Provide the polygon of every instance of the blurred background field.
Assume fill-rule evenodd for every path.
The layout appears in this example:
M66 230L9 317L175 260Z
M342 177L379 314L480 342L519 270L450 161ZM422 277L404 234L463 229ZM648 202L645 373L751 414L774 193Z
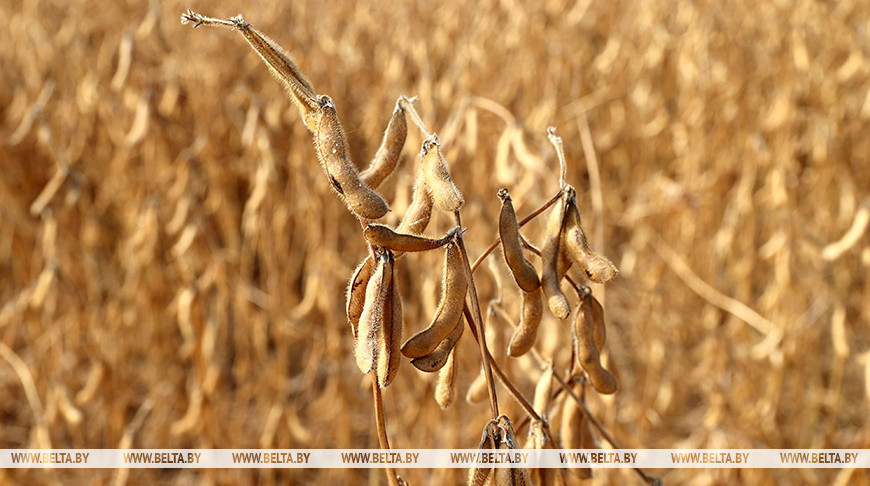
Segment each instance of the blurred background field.
M870 247L868 234L833 259L822 259L822 249L841 238L870 198L870 6L865 2L544 1L410 2L277 1L204 3L0 0L0 448L372 448L378 446L367 379L356 370L344 307L344 286L366 251L358 225L328 188L297 110L242 38L229 30L193 29L178 22L185 8L222 18L238 14L289 50L318 91L334 98L358 165L368 164L399 95L418 96L417 110L442 139L455 181L467 200L462 216L472 259L496 236L499 187L509 187L520 217L550 198L558 188L558 165L546 140L546 126L555 125L565 142L570 178L597 248L620 266L621 275L606 287L607 363L619 378L620 392L609 398L590 393L590 406L623 446L633 448L870 448ZM397 448L475 448L489 410L460 400L443 413L433 399L434 380L405 363L384 397L390 441ZM229 484L385 484L381 470L143 470L0 470L0 483ZM868 484L867 470L695 470L651 471L669 484ZM438 300L441 254L436 251L401 263L407 335L427 325ZM394 211L384 220L394 224L406 209L422 137L411 129L399 169L382 188ZM493 322L489 337L497 360L529 397L540 370L530 357L510 361L503 352L511 331L504 322ZM568 324L549 318L543 325L537 348L564 370L569 358ZM480 369L469 334L459 344L458 386L461 397ZM465 470L398 470L413 484L463 484ZM600 174L604 217L595 222L587 161L595 153ZM631 471L601 470L589 484L641 484ZM499 298L489 264L476 272L482 303ZM519 294L506 285L501 302L516 319ZM517 420L523 412L501 387L503 409ZM431 235L450 229L451 219L440 214L428 228ZM543 224L535 220L526 234L539 243Z

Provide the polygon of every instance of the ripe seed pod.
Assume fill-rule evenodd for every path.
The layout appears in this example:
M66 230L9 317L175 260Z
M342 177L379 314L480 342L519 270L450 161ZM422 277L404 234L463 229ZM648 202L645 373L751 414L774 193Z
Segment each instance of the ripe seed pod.
M446 364L451 353L464 331L465 326L461 319L457 323L453 331L443 340L439 344L432 353L425 356L413 359L410 363L422 372L434 372L440 370Z
M476 463L469 471L467 486L483 486L488 483L493 471L491 463L486 463L479 465ZM496 449L496 434L492 431L495 421L490 421L484 428L479 445L478 450L483 451Z
M430 189L419 173L414 187L412 201L397 229L398 232L413 234L421 234L427 227L432 214L433 204L434 205Z
M555 203L555 207L548 220L546 228L546 238L541 250L542 269L541 278L541 285L551 311L558 319L566 319L571 311L567 298L560 288L560 280L557 267L560 253L560 238L565 212L568 190L564 195Z
M387 251L385 257L388 261L390 275L387 301L384 306L384 313L383 324L379 330L377 338L378 344L377 369L379 387L384 388L390 384L397 373L400 362L400 348L402 329L402 314L401 297L398 292L397 275L393 254Z
M591 290L584 295L583 299L589 301L588 305L591 307L594 326L593 331L593 339L596 347L600 350L604 347L606 340L606 329L604 317L604 311L603 307L597 299L592 295Z
M447 212L453 212L459 209L464 203L464 199L454 184L450 176L445 159L441 151L437 135L433 133L423 142L421 155L422 159L421 164L422 174L426 183L431 190L433 201L438 208Z
M502 204L499 220L499 232L506 261L517 283L524 292L532 292L540 288L540 281L535 269L523 254L523 246L520 239L519 226L509 193L506 189L502 189L497 192Z
M394 170L400 158L407 134L407 123L404 109L398 101L385 132L380 146L368 168L359 174L364 184L375 190Z
M386 309L391 294L390 285L392 270L388 256L380 255L366 287L365 301L359 323L355 350L356 362L361 372L368 373L373 369L377 361L379 348L378 337L379 328L385 325Z
M458 228L454 228L445 236L439 239L432 239L420 236L398 233L385 225L377 224L369 224L364 231L364 236L368 242L374 245L384 247L396 252L408 252L429 251L443 246L453 239Z
M401 297L397 280L397 269L395 263L392 264L392 278L391 285L392 289L391 330L389 348L389 357L386 361L388 364L388 370L385 378L380 381L382 387L388 386L396 376L401 363L401 348L403 329L403 310Z
M448 336L455 327L462 315L468 283L463 260L458 244L454 240L447 245L444 268L441 299L434 318L430 326L413 336L403 344L401 351L407 358L419 358L432 352L444 338Z
M450 352L445 366L440 371L435 393L435 398L437 402L442 410L446 409L453 403L455 396L455 351Z
M507 352L508 356L515 357L521 356L530 350L535 342L538 329L541 322L543 313L542 294L540 287L533 292L523 292L520 323L516 330L509 344Z
M527 486L531 484L527 470L523 467L518 466L516 467L495 469L495 486ZM504 416L498 417L505 422L498 425L501 439L499 443L499 449L505 451L520 449L511 422Z
M316 117L316 126L314 132L315 145L320 162L330 180L333 187L344 200L350 210L361 217L368 219L377 219L385 215L390 210L388 204L376 193L364 184L349 157L349 150L344 131L339 121L333 102L329 97L324 95L319 97L319 111Z
M603 284L615 277L618 273L616 266L608 259L594 252L590 247L582 225L581 219L576 202L576 194L572 194L567 204L563 235L563 244L566 251L574 261L584 269L585 274L591 281Z
M574 328L574 341L577 360L586 372L592 385L601 394L613 394L617 389L616 379L601 365L599 350L596 346L594 338L594 325L593 310L590 301L584 298L575 317Z
M360 317L364 307L367 284L371 276L373 266L371 256L367 256L357 267L353 273L348 285L346 296L346 313L354 338L356 338Z
M254 28L243 19L241 15L225 20L216 19L203 16L188 9L181 17L182 24L193 22L194 28L204 25L218 25L236 28L268 67L270 71L290 92L292 101L297 104L301 112L303 120L311 131L314 125L309 123L310 117L317 109L317 100L310 82L297 66L292 56L274 41Z

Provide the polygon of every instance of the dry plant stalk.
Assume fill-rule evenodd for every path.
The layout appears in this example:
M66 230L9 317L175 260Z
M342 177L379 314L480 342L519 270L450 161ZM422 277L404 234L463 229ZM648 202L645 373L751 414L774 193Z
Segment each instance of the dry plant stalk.
M376 422L381 448L389 448L381 392L395 378L404 354L420 372L440 372L434 397L442 410L450 406L456 396L456 344L464 332L463 314L480 348L482 372L465 396L472 403L489 396L492 419L485 425L479 448L514 450L519 448L511 421L499 412L493 377L493 370L532 419L530 444L536 448L556 446L548 431L547 415L554 373L551 362L543 371L532 405L494 362L486 346L485 331L491 324L495 306L490 305L484 327L473 275L474 267L501 242L505 260L523 296L520 322L508 346L507 355L517 357L533 348L543 313L542 294L556 318L567 319L571 306L560 284L564 278L577 288L566 272L575 262L590 280L604 284L618 273L613 263L591 250L581 224L574 188L567 184L567 168L561 141L551 126L547 135L555 147L560 163L559 193L523 220L518 222L508 189L500 190L499 237L472 266L464 244L460 212L465 200L453 182L437 135L429 132L409 98L400 96L376 154L368 168L360 173L350 159L348 142L331 97L318 95L290 55L273 41L254 29L239 16L226 20L213 19L189 11L181 16L183 24L228 26L238 31L288 90L313 138L317 157L333 189L357 217L370 253L354 270L346 291L346 313L355 341L354 354L359 371L371 375ZM445 246L441 299L431 324L400 345L403 332L403 307L398 289L396 257L405 253L431 251ZM370 223L390 211L388 203L374 191L397 167L407 134L407 115L424 133L412 202L397 228ZM576 357L592 384L601 393L616 392L615 380L599 363L598 354L605 341L603 310L587 288L581 299L573 330ZM541 250L541 277L525 255L525 247L537 252L520 234L520 227L549 208L554 205L546 227L546 237ZM475 466L469 473L469 484L476 485L491 481L498 486L531 484L529 472L522 468L497 469ZM434 208L453 214L457 226L440 239L421 236L429 222ZM566 406L562 422L563 442L572 443L579 430L575 410ZM534 471L535 478L544 483L563 484L562 472ZM391 484L405 483L388 467L386 473ZM502 148L506 148L516 128L512 119ZM449 134L458 130L451 124Z

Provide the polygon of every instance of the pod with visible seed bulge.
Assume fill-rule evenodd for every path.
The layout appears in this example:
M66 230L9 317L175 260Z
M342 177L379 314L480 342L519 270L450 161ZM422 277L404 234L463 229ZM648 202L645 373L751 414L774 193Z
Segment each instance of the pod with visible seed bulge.
M384 306L384 313L383 324L378 331L377 339L378 343L377 370L379 387L384 388L390 384L397 373L400 362L400 354L399 345L401 341L402 325L402 315L401 298L398 292L394 257L391 252L386 252L385 256L389 269L389 287L387 291L387 301Z
M422 156L421 167L423 177L431 191L434 204L440 209L447 212L453 212L459 209L464 203L464 199L451 179L446 162L440 148L437 135L433 133L423 142L421 156Z
M599 351L604 347L606 340L606 329L604 317L604 311L603 307L597 299L592 294L590 289L584 296L584 300L588 300L591 307L594 326L593 331L593 339L595 344Z
M469 471L469 475L467 483L468 486L483 486L488 483L493 471L492 464L488 462L482 464L476 463ZM490 421L484 428L478 448L481 451L496 449L497 447L495 437L497 434L492 431L495 421Z
M560 280L557 268L560 254L560 237L562 229L566 205L567 192L557 201L546 226L546 238L541 250L542 269L541 278L541 285L551 311L558 319L566 319L571 311L567 298L560 288Z
M543 313L542 294L541 289L539 288L532 292L523 292L520 323L516 330L508 346L507 355L511 357L518 357L523 355L531 349L535 342L538 329L541 322Z
M466 401L471 404L475 404L482 403L488 396L488 386L483 369L482 368L480 374L475 379L469 387L466 394Z
M430 326L410 338L403 345L401 351L408 358L418 358L431 353L444 338L448 336L455 327L462 315L468 283L462 255L457 242L453 241L447 245L444 268L441 299L434 318Z
M320 108L316 118L316 127L314 131L314 140L318 157L333 187L344 200L350 210L361 217L368 219L377 219L382 217L390 210L386 201L362 182L356 169L349 157L349 149L343 129L339 121L333 102L329 97L324 95L319 98Z
M443 340L439 344L433 352L423 357L412 359L411 364L421 371L426 372L434 372L440 370L446 364L451 353L464 331L465 326L461 318L457 323L453 331Z
M532 292L540 288L540 281L535 269L524 256L522 243L520 239L519 226L509 192L505 189L500 189L497 194L502 203L499 220L499 233L502 243L504 257L519 287L526 292Z
M194 28L204 25L218 25L236 28L268 67L270 71L290 92L292 101L299 107L305 126L313 131L313 122L312 118L317 109L317 100L311 83L299 69L292 57L279 45L264 34L255 29L243 19L241 15L225 20L216 19L200 15L188 9L181 17L182 24L192 22Z
M368 168L360 173L361 180L372 189L376 189L394 170L399 160L405 141L407 133L407 123L404 109L398 101L384 134L381 144Z
M397 280L397 269L395 263L392 264L392 275L391 288L392 286L391 330L389 346L389 357L386 361L388 368L385 378L380 380L381 386L384 387L388 386L396 376L401 363L401 346L403 330L403 310L401 297Z
M433 201L430 190L423 179L419 173L414 186L412 201L397 229L400 232L412 234L420 234L427 228L432 213L433 205Z
M602 394L613 394L617 389L616 379L601 365L600 360L599 350L596 346L594 338L594 322L592 305L587 299L583 299L575 317L574 328L574 336L575 352L578 362L586 372L593 387Z
M358 266L353 273L352 277L349 282L346 294L346 313L354 338L356 338L360 317L364 307L367 284L371 276L373 266L371 256L367 256Z
M364 231L364 236L368 242L374 245L383 247L396 252L412 252L427 251L442 247L454 238L458 228L455 228L448 232L447 235L439 239L432 239L415 235L398 233L387 226L379 224L369 224Z
M378 336L379 328L385 325L383 320L386 316L386 307L390 299L390 284L392 271L388 256L380 255L366 287L365 300L358 327L358 334L355 347L355 355L358 368L364 373L370 373L376 364L379 349Z
M564 399L560 431L561 446L565 449L582 449L582 435L584 416L583 411L569 394ZM576 467L568 465L571 474L581 479L587 479L592 477L592 472L590 468L586 467ZM582 388L582 386L574 385L572 389L576 392L580 389L579 395L581 399L585 399L585 393Z
M619 273L617 267L608 259L594 252L590 247L584 231L576 201L576 194L572 194L567 204L563 235L563 243L566 253L583 268L586 276L590 280L597 283L606 283Z
M449 355L447 362L444 367L440 370L437 384L435 392L435 397L436 401L442 410L446 409L453 403L455 396L455 351L451 351Z

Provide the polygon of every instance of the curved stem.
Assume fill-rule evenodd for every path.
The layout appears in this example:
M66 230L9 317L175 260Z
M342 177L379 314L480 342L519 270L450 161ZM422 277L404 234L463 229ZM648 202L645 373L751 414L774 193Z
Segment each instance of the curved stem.
M391 449L386 431L385 416L383 408L383 403L382 394L378 382L376 370L373 370L370 374L372 381L373 398L374 404L376 421L378 433L378 437L381 449L387 450ZM392 486L399 486L398 478L394 469L389 466L385 466L385 470L389 484Z
M471 303L471 320L466 314L469 323L475 323L471 327L474 334L481 337L478 342L485 375L488 385L490 404L492 419L497 419L499 415L498 403L492 374L491 357L486 344L485 335L479 302L473 277L473 271L470 266L467 252L461 230L457 235L457 241L460 249L467 274L469 287L468 292ZM461 228L461 218L458 210L454 212L457 227ZM467 306L464 310L468 311Z
M599 431L606 440L616 449L621 449L623 448L604 427L590 411L584 401L579 398L570 387L554 370L554 376L563 388L578 405L584 413L585 418L591 422ZM636 467L632 469L639 474L648 485L661 484L659 479L649 475L640 468Z

